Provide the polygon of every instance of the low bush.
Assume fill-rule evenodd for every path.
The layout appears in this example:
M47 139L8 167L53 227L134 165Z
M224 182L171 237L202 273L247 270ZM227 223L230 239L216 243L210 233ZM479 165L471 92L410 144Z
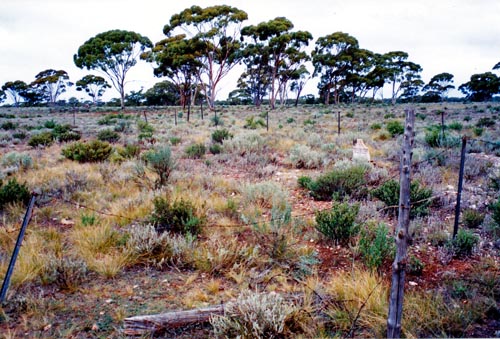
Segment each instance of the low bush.
M181 141L181 138L179 137L174 136L169 139L169 140L172 146L178 145Z
M385 262L392 259L395 249L394 241L390 237L388 227L382 223L375 225L370 223L361 228L359 243L359 252L365 265L369 268L378 270L382 265Z
M492 118L488 117L482 117L477 121L476 126L480 128L489 127L495 125L495 121Z
M21 153L13 151L5 154L1 157L0 163L2 167L13 167L17 170L25 170L33 167L33 160L31 156L27 153Z
M209 148L210 153L214 154L220 154L222 151L222 146L218 143L214 143L210 145Z
M394 121L389 121L386 126L387 130L391 135L393 137L400 135L404 133L404 128L403 124L400 121L396 120L392 120Z
M185 150L186 155L190 158L194 159L198 159L203 158L206 152L206 146L201 143L197 143L199 144L194 144L187 147Z
M120 138L120 137L119 133L118 133L113 130L109 129L105 129L100 131L97 136L97 139L101 141L104 141L112 143L117 142Z
M139 132L138 139L141 140L145 139L149 139L153 137L154 130L153 126L146 122L142 120L138 120L137 123L137 127Z
M195 207L192 202L182 199L171 202L169 198L156 197L153 201L154 209L150 221L158 233L168 232L182 234L198 235L201 231L206 217L198 215Z
M214 131L211 136L213 142L222 144L224 140L226 140L231 138L234 136L226 129L218 129Z
M318 168L322 167L324 155L320 153L311 149L309 146L303 145L295 145L290 151L289 159L292 164L295 168L304 168L309 169Z
M467 209L462 212L462 221L464 225L468 228L477 228L483 223L485 216L484 214L477 211L473 209Z
M90 162L100 162L105 160L109 157L113 150L113 149L109 143L97 140L93 140L89 142L76 142L67 146L62 149L62 155L68 159L76 161L81 163Z
M341 203L335 202L330 210L318 211L316 213L316 229L324 235L327 239L332 240L339 244L346 245L353 236L357 235L359 228L355 221L359 211L359 204L350 205L348 202Z
M117 147L116 149L118 154L122 157L128 159L133 158L139 156L141 150L139 145L137 144L126 144L122 147Z
M429 207L431 204L432 189L423 187L420 187L420 183L417 181L412 181L410 185L410 200L411 206L410 213L410 217L424 216L429 213ZM400 183L394 180L390 180L385 182L371 192L372 196L384 202L387 207L392 207L387 210L389 214L394 215L398 214Z
M382 124L380 123L373 123L370 127L370 129L375 130L380 130L382 128Z
M166 145L157 149L148 151L143 154L143 158L147 166L159 176L156 182L156 187L159 188L166 185L173 170L175 169L176 165L175 161L172 156L170 147Z
M224 308L224 315L214 316L210 320L217 338L246 338L250 339L265 338L293 338L307 332L308 325L306 319L305 313L275 292L265 293L248 292L239 296L237 300L226 304Z
M17 124L14 123L10 121L9 121L2 123L0 126L1 129L6 130L15 130L17 128Z
M347 167L334 169L330 172L322 175L315 180L301 179L301 184L306 186L313 198L317 200L323 200L327 201L333 198L338 200L348 196L360 197L366 194L366 180L365 175L368 170L367 166L359 165L354 165Z
M251 116L247 118L245 122L244 128L249 129L256 129L260 127L266 127L266 123L263 119L259 118L255 118L254 116Z
M454 239L450 239L447 243L446 246L451 253L456 257L465 257L470 256L475 248L479 241L479 237L469 230L459 229Z
M53 120L49 120L44 122L44 127L50 129L52 129L57 125L55 121Z
M26 185L18 183L15 178L8 181L4 186L3 183L0 179L0 210L3 210L4 206L10 203L15 203L20 202L27 206L30 199L31 195Z
M32 147L47 146L49 146L53 144L54 140L53 134L50 132L41 132L43 133L36 134L31 137L28 142L28 145Z
M463 125L459 122L455 121L451 123L450 123L447 127L452 130L461 131L463 129Z

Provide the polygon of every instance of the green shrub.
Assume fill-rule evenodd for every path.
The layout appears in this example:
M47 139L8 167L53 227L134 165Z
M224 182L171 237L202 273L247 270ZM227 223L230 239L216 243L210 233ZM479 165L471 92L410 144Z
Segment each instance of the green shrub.
M53 120L49 120L44 122L44 127L50 129L52 129L57 125L55 121Z
M168 232L182 234L198 235L201 231L205 220L203 216L199 216L197 215L195 206L189 201L183 199L172 202L167 198L157 197L153 200L154 206L154 211L151 217L150 222L154 225L155 229L158 233Z
M478 127L474 127L473 130L474 135L478 137L482 136L483 132L484 132L484 128Z
M181 138L179 137L174 136L169 139L169 140L171 144L172 145L174 146L180 143L181 142Z
M476 126L481 128L484 127L490 127L494 125L495 125L495 121L492 118L488 117L481 117L476 124Z
M155 150L151 150L143 154L143 158L149 168L155 172L158 176L156 183L157 188L161 187L167 184L170 176L176 165L171 153L171 150L169 146L166 145L162 147Z
M384 119L393 119L395 118L395 114L393 113L388 113L384 115Z
M205 155L206 151L206 147L204 144L200 143L196 144L194 144L187 147L185 150L186 155L190 158L196 159L200 159L201 158Z
M450 123L447 127L452 130L461 131L463 129L463 125L459 122L455 121L451 123Z
M220 154L222 151L222 146L218 143L214 143L210 145L209 148L210 153L214 154Z
M469 230L459 229L454 239L450 239L446 245L447 247L455 257L466 257L471 255L475 247L479 241L479 237Z
M31 195L28 188L25 184L19 184L15 178L8 181L6 185L3 185L3 183L0 179L0 210L3 210L4 206L10 203L22 202L25 205L27 205L30 199Z
M54 139L60 141L58 142L63 142L76 141L81 139L81 135L78 131L73 131L71 126L68 124L61 125L57 124L53 127L52 132L52 134Z
M321 200L342 199L347 196L363 196L366 192L366 182L365 175L368 170L366 166L358 165L354 165L349 167L334 169L330 172L322 175L315 180L312 180L307 183L307 187L310 191L312 197L317 200Z
M382 124L380 123L375 123L371 125L370 128L370 129L375 130L380 130L382 128Z
M137 121L137 127L139 132L138 139L141 140L145 139L149 139L153 137L154 129L150 124L142 120L138 120L140 121Z
M1 124L0 128L4 130L13 130L17 128L17 124L14 123L10 121L8 121Z
M219 114L220 115L215 115L210 118L211 124L214 126L223 126L224 124L224 122L221 115Z
M462 212L462 221L464 225L468 228L478 228L483 222L485 217L484 214L472 209L467 209Z
M28 145L32 147L45 146L49 146L53 144L54 140L53 136L51 132L42 132L31 137L28 142Z
M346 202L343 203L335 202L330 210L318 211L316 213L316 229L329 239L343 245L347 244L353 236L357 235L359 228L355 221L359 211L359 205L355 204L351 205Z
M416 257L414 256L410 256L408 262L406 269L406 273L416 276L420 276L422 275L425 264Z
M104 141L112 143L116 142L120 139L120 135L116 132L113 130L109 129L105 129L100 131L97 136L97 139L101 141Z
M410 201L411 205L410 214L411 217L424 216L430 213L428 209L431 203L430 197L432 196L432 189L423 187L420 187L420 183L417 181L412 181L410 185ZM396 216L398 212L400 184L394 180L387 181L371 192L372 196L377 198L385 203L389 207L388 213Z
M259 118L256 119L254 116L251 116L247 118L246 119L244 127L244 128L249 129L256 129L260 127L264 127L266 126L266 122L263 119Z
M132 158L139 156L141 150L139 145L135 144L127 144L122 147L117 147L117 153L122 157L127 159Z
M313 182L313 180L311 177L307 176L300 176L298 179L298 183L299 187L307 189L309 189L309 186L310 188Z
M23 140L27 137L27 134L23 131L16 131L18 132L14 132L12 135L13 138Z
M224 140L232 138L234 136L226 129L218 129L213 132L211 136L213 142L222 144Z
M110 155L112 153L113 149L109 143L97 140L93 140L89 142L76 142L69 145L62 149L62 155L68 159L80 162L80 163L91 162L98 162L106 160Z
M69 131L58 135L56 139L60 142L64 142L77 141L81 139L81 135L79 132L75 131Z
M404 128L403 124L400 121L396 120L392 120L394 121L389 121L386 126L387 130L391 135L393 137L400 135L404 133Z
M286 122L289 124L293 123L294 121L295 123L295 119L291 117L290 117L288 118L287 118Z
M378 270L382 265L385 262L392 259L395 249L395 245L389 234L389 229L385 224L381 223L375 226L374 224L370 223L365 226L367 227L362 227L360 232L359 251L363 261L368 268Z

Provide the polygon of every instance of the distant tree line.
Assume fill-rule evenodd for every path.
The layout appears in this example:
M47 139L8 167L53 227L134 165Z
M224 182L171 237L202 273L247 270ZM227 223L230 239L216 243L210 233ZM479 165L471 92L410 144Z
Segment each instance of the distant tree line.
M452 74L445 72L434 75L427 84L421 78L422 67L409 59L409 54L403 51L375 52L362 48L356 38L344 32L336 32L317 38L311 53L306 50L313 39L312 33L294 29L293 23L285 17L279 17L254 25L244 26L243 22L248 19L247 13L237 8L224 5L205 7L193 6L173 15L163 29L165 38L153 44L147 37L131 31L113 30L97 34L82 44L73 58L76 67L100 72L102 76L89 74L74 83L70 82L67 71L50 69L40 72L30 84L18 80L6 82L0 89L0 102L8 100L14 106L56 105L63 103L77 106L81 101L73 97L66 102L57 99L72 85L89 96L88 104L99 105L105 90L114 87L120 96L109 103L123 107L127 105L181 105L185 107L205 102L210 108L214 107L221 82L239 64L245 68L238 78L236 88L229 93L226 103L237 104L269 105L271 109L291 102L296 105L300 102L332 104L385 100L411 102L438 102L447 100L448 91L455 88ZM489 71L481 74L473 74L468 82L457 87L469 101L488 101L500 92L500 77ZM153 64L153 75L163 79L149 89L126 93L125 89L127 73L140 59ZM318 98L311 95L301 96L304 85L312 78L318 78ZM390 86L390 98L383 98L383 88ZM500 62L493 66L492 71L500 69Z

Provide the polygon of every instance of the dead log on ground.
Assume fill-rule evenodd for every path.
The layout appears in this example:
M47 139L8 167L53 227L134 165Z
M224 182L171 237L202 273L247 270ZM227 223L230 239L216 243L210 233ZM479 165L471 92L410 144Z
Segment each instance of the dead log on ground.
M224 315L224 306L222 303L221 305L205 308L186 311L176 311L153 315L147 315L130 317L124 319L124 332L126 335L139 336L154 333L160 333L165 331L168 329L176 328L192 324L208 322L212 315Z

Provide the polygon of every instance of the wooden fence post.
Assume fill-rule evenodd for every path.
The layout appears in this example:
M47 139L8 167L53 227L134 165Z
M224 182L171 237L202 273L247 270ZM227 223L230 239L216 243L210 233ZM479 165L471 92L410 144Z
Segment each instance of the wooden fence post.
M414 139L414 128L415 114L414 109L406 109L405 112L406 117L405 122L405 128L400 165L400 193L399 204L398 225L395 233L396 253L392 269L392 278L389 302L389 310L387 322L387 338L399 338L401 331L402 314L404 290L405 273L407 258L408 236L410 213L410 193L412 147Z
M458 231L458 227L460 214L461 199L461 195L463 186L464 166L465 164L466 148L467 140L466 136L463 136L462 139L461 158L460 162L459 177L457 192L457 196L455 212L455 216L453 232L453 239L455 238Z

